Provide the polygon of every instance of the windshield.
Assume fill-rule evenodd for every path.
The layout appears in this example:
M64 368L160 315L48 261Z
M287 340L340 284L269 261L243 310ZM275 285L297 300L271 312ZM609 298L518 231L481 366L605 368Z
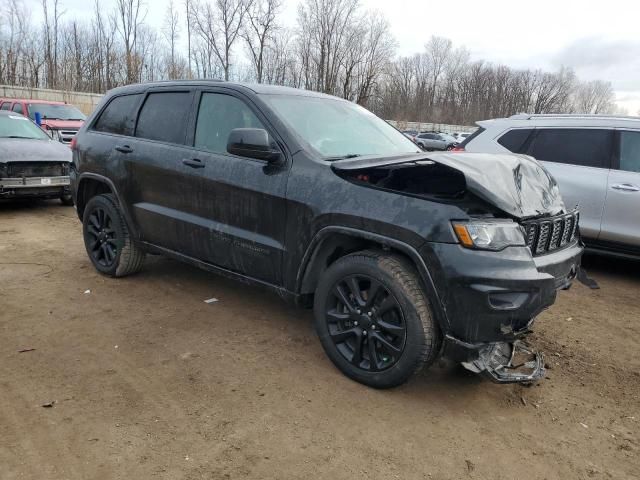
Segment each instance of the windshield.
M47 134L25 117L18 115L0 115L0 138L22 138L44 140L48 140L49 138Z
M28 105L29 117L33 120L35 120L35 113L39 112L42 119L71 120L78 120L83 121L87 118L77 108L71 105L32 103Z
M418 152L416 145L386 122L365 109L353 103L325 98L288 95L265 95L263 97L285 123L316 150L321 155L327 159L346 158L365 155L392 155L414 153Z

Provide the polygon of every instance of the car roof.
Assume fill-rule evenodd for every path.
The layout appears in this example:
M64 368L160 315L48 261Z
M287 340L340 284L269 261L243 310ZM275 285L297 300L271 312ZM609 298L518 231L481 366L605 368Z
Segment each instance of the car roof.
M322 98L344 101L346 100L333 96L318 92L290 87L263 84L232 82L222 80L210 79L200 79L196 80L173 80L134 84L116 88L108 92L113 95L127 93L139 93L151 88L161 87L209 86L221 86L235 90L242 91L250 91L256 94L263 95L292 95Z
M505 127L510 127L514 126L521 127L597 127L614 128L619 127L640 128L640 117L590 114L517 114L510 117L487 120L477 122L478 125L484 128Z
M67 105L67 103L66 102L56 101L52 101L36 99L27 99L5 98L0 98L0 101L4 102L5 101L11 102L30 103L48 104L55 105Z

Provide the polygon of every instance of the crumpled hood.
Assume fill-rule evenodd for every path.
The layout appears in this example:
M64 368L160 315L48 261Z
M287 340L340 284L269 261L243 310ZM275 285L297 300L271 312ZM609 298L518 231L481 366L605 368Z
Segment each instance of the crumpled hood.
M331 167L337 170L354 170L394 164L416 162L422 160L430 160L461 172L465 178L467 190L514 217L519 219L545 215L555 215L566 211L558 186L555 180L540 163L530 156L514 154L458 153L430 153L382 159L378 158L373 159L359 158L334 162Z
M69 147L59 142L51 140L38 140L24 139L0 138L0 163L20 161L64 161L71 162L72 158L72 153Z

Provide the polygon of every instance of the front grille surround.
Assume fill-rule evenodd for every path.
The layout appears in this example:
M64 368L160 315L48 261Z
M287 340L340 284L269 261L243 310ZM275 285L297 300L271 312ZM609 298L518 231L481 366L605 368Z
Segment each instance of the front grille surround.
M10 162L7 166L6 177L11 178L36 177L54 177L68 175L68 163L66 166L65 162Z
M529 220L521 223L527 246L528 246L534 256L543 255L563 248L573 243L578 235L579 213L577 210L569 213L552 217Z

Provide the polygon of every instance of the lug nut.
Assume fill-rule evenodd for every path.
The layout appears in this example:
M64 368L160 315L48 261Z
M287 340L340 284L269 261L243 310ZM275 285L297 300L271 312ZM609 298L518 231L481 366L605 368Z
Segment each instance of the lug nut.
M372 316L372 312L371 311L366 314L370 317Z
M367 331L365 331L367 330L363 331L363 335L367 336L365 335L367 335Z
M374 326L373 324L371 327L372 330L375 330L376 328L375 324Z
M358 326L358 322L356 321L354 321L354 326Z

